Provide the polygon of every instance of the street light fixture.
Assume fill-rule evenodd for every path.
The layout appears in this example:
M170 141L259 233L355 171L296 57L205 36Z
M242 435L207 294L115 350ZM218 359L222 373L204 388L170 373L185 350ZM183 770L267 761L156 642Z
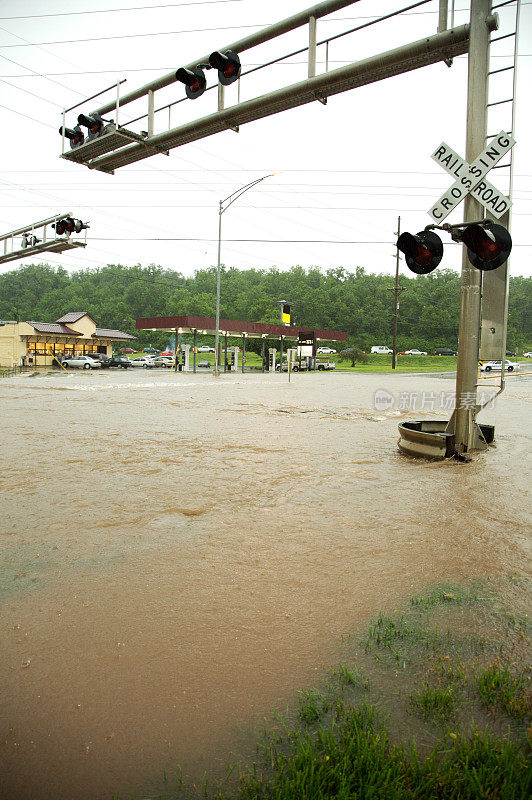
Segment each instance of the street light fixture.
M274 173L261 177L236 190L226 198L219 201L219 220L218 243L217 277L216 298L216 320L215 343L215 364L214 375L219 378L219 329L220 307L220 279L221 257L221 232L222 214L238 199L246 192L268 177L272 177Z

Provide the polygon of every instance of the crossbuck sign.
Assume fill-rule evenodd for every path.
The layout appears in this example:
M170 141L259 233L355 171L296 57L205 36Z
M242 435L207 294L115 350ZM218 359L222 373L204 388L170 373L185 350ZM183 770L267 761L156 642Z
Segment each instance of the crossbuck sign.
M432 158L450 174L457 178L455 182L428 212L436 222L440 222L470 193L483 205L485 209L498 219L511 207L511 201L486 180L485 176L511 149L515 143L513 137L502 131L493 138L482 153L470 164L454 152L447 144L443 143L432 153Z

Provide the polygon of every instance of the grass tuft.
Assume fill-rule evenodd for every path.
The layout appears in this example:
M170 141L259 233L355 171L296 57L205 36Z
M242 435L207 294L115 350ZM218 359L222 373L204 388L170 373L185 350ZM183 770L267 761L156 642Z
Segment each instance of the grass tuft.
M410 701L411 707L414 713L426 719L433 719L436 721L446 721L451 717L458 704L457 688L454 684L450 684L444 687L432 687L425 682L421 690L410 695Z
M524 675L520 673L512 673L508 665L503 667L497 661L478 671L476 678L476 688L483 704L487 706L498 706L509 716L523 719L531 710L531 696L526 686Z
M369 681L363 677L361 672L355 665L349 670L345 664L340 664L336 670L332 670L332 674L336 677L341 687L350 687L362 689L367 689L369 685Z
M330 710L330 703L328 699L323 693L316 689L311 689L298 692L300 693L298 717L306 724L314 724Z

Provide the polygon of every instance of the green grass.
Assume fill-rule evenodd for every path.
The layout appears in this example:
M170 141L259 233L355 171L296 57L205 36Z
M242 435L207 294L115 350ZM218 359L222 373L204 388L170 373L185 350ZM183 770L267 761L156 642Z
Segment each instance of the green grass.
M343 372L389 373L398 372L427 372L450 371L456 370L456 357L438 356L398 356L396 369L392 371L391 362L391 356L368 354L368 364L357 364L352 368L349 360L340 360L338 355L331 355L331 359L336 365L336 371ZM246 351L246 368L252 368L255 372L262 364L261 356L251 351ZM214 366L214 353L200 353L196 355L197 362L207 360ZM140 352L129 356L133 359L146 355ZM242 356L240 352L238 371L241 372ZM191 369L193 361L191 353L190 358ZM223 371L223 359L220 366ZM279 351L276 358L279 359Z
M392 357L389 355L384 355L368 354L368 364L356 364L354 368L350 366L350 361L345 361L341 360L336 356L332 356L332 360L336 362L336 368L342 371L357 372L379 373L392 372L419 372L452 371L456 370L457 361L456 357L446 356L397 356L396 363L396 369L392 371Z
M458 693L456 685L452 683L442 687L433 687L426 683L420 691L414 692L410 695L410 701L413 712L418 714L427 719L433 719L437 721L441 721L448 720L454 711L458 702Z
M531 712L531 696L526 684L526 679L524 674L507 664L503 666L497 660L479 671L476 680L476 686L482 702L489 707L498 706L509 716L522 719Z
M525 624L513 625L491 585L466 588L442 584L412 598L408 608L399 614L379 614L364 635L349 636L342 641L343 654L339 665L323 676L322 686L300 690L296 701L283 716L275 715L258 743L256 761L231 765L223 779L196 789L185 782L165 796L165 800L334 800L526 800L532 793L530 706L526 667L518 671L514 664L525 655L528 644ZM509 578L506 586L524 593L527 587Z
M329 711L330 705L328 698L321 692L316 689L301 691L299 701L300 705L299 710L299 717L305 724L312 724L316 722Z
M239 787L229 794L222 792L213 796L219 800L316 800L324 798L339 800L470 800L519 800L527 797L527 759L523 748L518 744L504 740L499 741L487 732L471 731L467 735L456 733L446 736L423 758L414 745L396 745L391 742L388 726L382 722L376 709L365 704L350 708L339 702L335 709L335 719L329 727L321 726L312 735L307 731L288 732L285 738L278 737L263 743L263 761L240 776Z

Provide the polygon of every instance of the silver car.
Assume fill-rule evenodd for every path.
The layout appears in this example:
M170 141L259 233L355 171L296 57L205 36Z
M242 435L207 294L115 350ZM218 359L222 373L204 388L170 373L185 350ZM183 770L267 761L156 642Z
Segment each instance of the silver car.
M135 359L131 359L130 366L133 367L142 367L147 369L150 368L154 368L155 366L153 357L148 356L144 357L140 357Z
M63 360L62 365L69 368L82 368L87 370L90 369L97 369L101 368L101 362L88 356L80 355Z
M151 359L153 366L160 367L168 368L172 366L173 362L173 358L161 356L156 356Z

